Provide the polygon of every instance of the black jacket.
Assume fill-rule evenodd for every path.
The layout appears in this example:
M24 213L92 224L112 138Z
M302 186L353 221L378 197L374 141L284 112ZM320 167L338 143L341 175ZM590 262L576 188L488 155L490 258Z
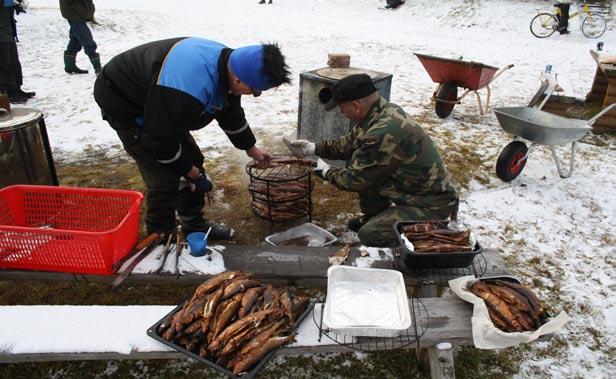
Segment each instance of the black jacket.
M140 144L160 162L182 176L194 165L181 143L187 132L202 128L215 119L236 148L245 150L254 146L256 140L245 118L240 96L229 94L227 67L228 58L232 50L212 41L195 38L175 38L143 44L115 57L105 65L95 84L94 93L95 100L107 116L119 121L140 125L142 129ZM200 87L208 98L201 98L189 89L184 89L163 79L170 76L183 78L186 85L186 78L190 79L189 87ZM192 44L179 58L180 64L173 65L181 46ZM199 46L205 46L205 50L199 50ZM170 54L173 48L174 55Z
M60 8L62 16L68 20L79 21L92 21L94 17L95 7L92 0L59 0Z

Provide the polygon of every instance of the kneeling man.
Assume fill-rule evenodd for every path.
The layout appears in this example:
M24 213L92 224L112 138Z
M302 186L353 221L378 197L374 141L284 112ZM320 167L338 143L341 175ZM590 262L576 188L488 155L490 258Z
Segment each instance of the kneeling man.
M455 219L457 213L459 200L450 175L441 158L432 140L415 121L398 106L380 97L370 77L366 74L355 74L341 79L332 88L334 98L342 113L353 122L351 133L337 139L326 140L316 144L306 140L297 140L286 143L295 156L304 156L314 154L322 158L338 160L351 160L346 168L336 168L319 159L315 173L339 189L358 193L363 216L349 220L348 228L357 232L362 243L369 246L390 247L398 245L392 226L398 221L415 221Z

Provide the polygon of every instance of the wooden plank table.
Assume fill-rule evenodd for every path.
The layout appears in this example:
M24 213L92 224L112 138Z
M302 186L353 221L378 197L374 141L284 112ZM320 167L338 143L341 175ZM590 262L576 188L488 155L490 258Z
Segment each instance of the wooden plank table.
M287 247L232 245L227 245L222 253L226 270L244 270L254 273L255 279L280 285L315 286L326 286L327 270L330 266L328 259L330 255L340 249L340 247ZM418 287L426 283L432 283L441 286L446 286L448 281L454 277L471 274L478 276L487 276L510 275L497 249L486 248L482 254L485 259L485 264L477 265L465 270L459 269L414 271L410 273L404 272L406 285L413 287ZM11 281L27 280L46 281L58 281L111 282L115 276L88 275L37 271L7 270L0 270L0 280ZM132 274L125 280L125 284L200 284L210 276L198 273L192 273L181 275L148 273L150 274ZM400 268L396 260L386 260L388 254L381 252L382 260L374 262L372 268ZM359 249L353 248L346 263L351 264L360 257ZM392 253L398 253L395 248Z
M475 259L471 267L464 269L427 270L415 271L406 270L396 257L397 249L391 251L379 250L380 260L374 260L370 267L376 268L399 269L403 271L406 286L419 288L419 295L429 314L417 309L418 324L426 330L417 343L409 344L407 348L417 348L418 356L430 365L432 376L436 378L454 378L452 345L472 345L471 317L472 309L469 304L454 296L437 298L437 286L447 286L450 279L466 275L485 276L498 276L510 274L497 249L485 249L479 259ZM226 270L245 270L253 273L256 279L280 285L313 286L325 286L327 282L327 270L330 266L328 258L341 247L286 247L227 245L222 253ZM110 352L96 353L56 353L0 355L0 362L13 362L114 359L165 359L185 357L181 352L135 352L124 354ZM111 282L115 276L79 275L61 273L8 270L0 270L0 280L76 281L95 282ZM197 273L179 275L150 274L131 274L125 281L132 284L200 284L210 276ZM332 342L332 344L282 348L276 354L290 354L353 351L349 347ZM352 265L362 258L358 248L353 248L346 263ZM314 322L309 319L304 322Z
M418 319L418 328L425 331L417 343L410 343L406 348L430 348L445 340L455 345L472 345L471 321L472 309L471 305L455 296L436 298L424 298L420 299L428 311L427 315L419 302L415 301L415 309ZM123 354L116 352L82 353L32 353L12 354L0 353L0 363L38 362L55 361L86 360L162 359L187 358L184 354L174 351L160 351L140 352L134 351L129 354ZM310 346L284 347L277 351L277 354L312 354L328 352L342 352L355 351L348 347L331 341L329 344ZM302 322L306 323L315 323L310 313ZM322 340L328 341L328 337L322 335ZM144 334L146 329L149 325L144 327Z

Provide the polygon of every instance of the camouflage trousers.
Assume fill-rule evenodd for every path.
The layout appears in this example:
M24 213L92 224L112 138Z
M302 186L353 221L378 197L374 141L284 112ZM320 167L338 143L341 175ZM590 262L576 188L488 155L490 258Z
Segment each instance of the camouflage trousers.
M369 221L360 228L358 232L358 237L363 245L375 247L395 247L399 245L394 229L395 223L399 221L418 221L439 220L456 219L459 202L457 198L443 206L436 208L419 207L407 205L392 205L387 198L371 193L359 193L360 207L365 216L369 217Z

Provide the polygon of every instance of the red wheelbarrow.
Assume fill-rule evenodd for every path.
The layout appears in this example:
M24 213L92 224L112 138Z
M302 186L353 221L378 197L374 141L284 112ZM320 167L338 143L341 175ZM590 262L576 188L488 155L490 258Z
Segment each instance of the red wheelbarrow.
M489 84L497 78L500 74L513 66L513 64L507 65L499 69L498 68L480 63L439 57L415 53L418 58L434 82L439 83L436 88L431 99L435 104L435 113L441 118L445 118L450 115L455 105L460 103L463 98L470 92L474 92L477 98L481 115L489 111L491 93ZM477 91L485 87L487 90L487 96L485 108L482 105L480 96ZM458 86L466 89L459 98L458 96Z

